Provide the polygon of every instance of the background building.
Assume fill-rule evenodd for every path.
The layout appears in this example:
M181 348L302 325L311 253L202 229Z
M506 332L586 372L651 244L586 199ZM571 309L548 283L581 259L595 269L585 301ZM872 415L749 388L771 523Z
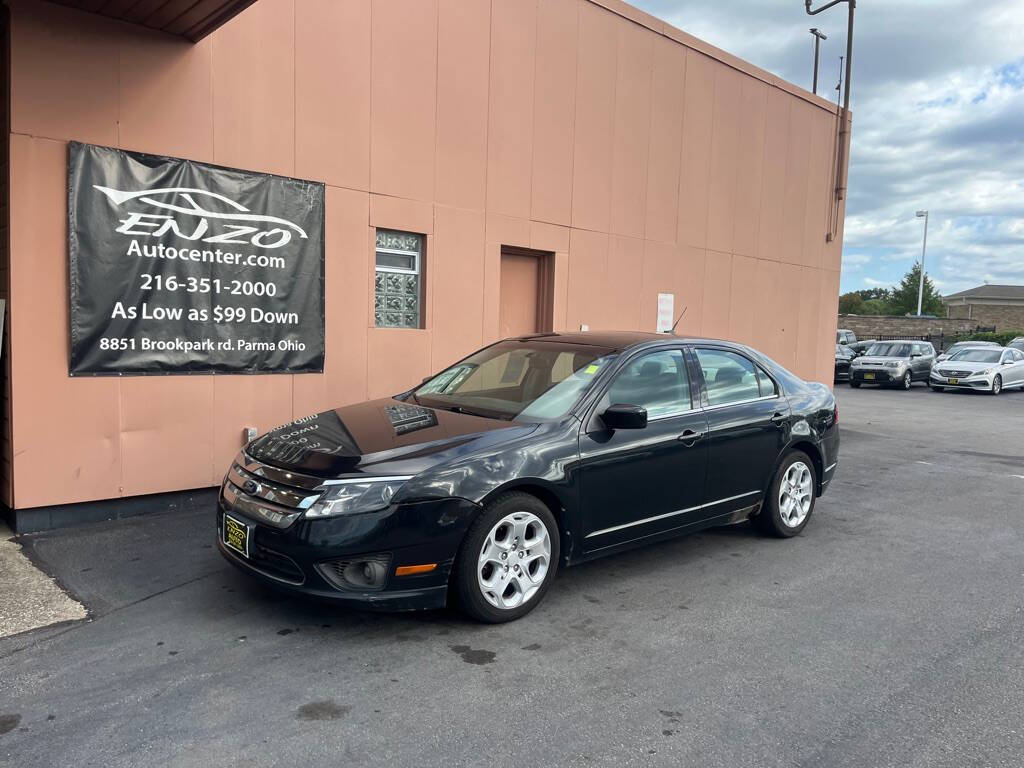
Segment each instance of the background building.
M804 377L831 382L844 211L832 209L837 126L836 106L616 0L259 0L231 19L244 2L178 2L136 4L75 2L141 25L37 0L10 0L8 21L9 163L2 277L9 301L1 499L20 513L65 504L207 487L219 482L247 427L266 428L315 411L404 389L482 344L510 333L547 329L612 328L655 330L658 293L672 293L682 333L726 337L755 345ZM326 365L324 374L68 378L67 142L72 140L320 181L326 186ZM399 317L377 317L376 244L383 235L417 283L421 306Z
M995 326L999 331L1006 330L1024 329L1024 286L1006 285L991 285L987 284L942 297L942 302L946 305L947 317L970 319L983 326Z

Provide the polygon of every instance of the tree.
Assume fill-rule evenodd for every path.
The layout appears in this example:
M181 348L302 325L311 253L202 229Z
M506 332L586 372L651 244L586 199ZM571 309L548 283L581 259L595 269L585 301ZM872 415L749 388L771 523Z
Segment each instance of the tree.
M875 298L862 302L862 314L879 315L888 315L893 314L890 305L882 299Z
M892 314L904 315L917 313L918 296L921 268L919 263L913 266L902 279L899 285L892 289L888 303L892 310ZM943 311L943 305L938 292L926 272L924 280L924 286L921 313L926 314L942 315Z
M840 295L838 303L838 310L840 314L863 314L863 307L864 301L859 292L853 292Z
M862 289L855 292L863 299L861 300L868 301L874 299L886 301L890 298L890 289L878 287L867 289Z

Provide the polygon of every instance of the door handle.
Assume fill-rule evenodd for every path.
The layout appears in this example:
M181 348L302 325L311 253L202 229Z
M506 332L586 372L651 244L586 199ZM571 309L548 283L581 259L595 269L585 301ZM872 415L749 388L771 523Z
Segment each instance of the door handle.
M778 427L782 427L787 419L786 415L780 412L775 412L770 420L774 424Z
M704 436L704 432L700 431L695 431L691 429L686 429L683 433L678 436L677 440L684 443L688 447L690 447L696 443L700 438Z

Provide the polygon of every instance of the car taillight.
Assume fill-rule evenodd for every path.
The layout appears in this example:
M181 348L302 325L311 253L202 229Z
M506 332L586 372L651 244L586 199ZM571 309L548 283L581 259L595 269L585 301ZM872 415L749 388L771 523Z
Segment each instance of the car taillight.
M838 424L839 418L839 413L838 404L835 404L834 407L833 422L834 424Z

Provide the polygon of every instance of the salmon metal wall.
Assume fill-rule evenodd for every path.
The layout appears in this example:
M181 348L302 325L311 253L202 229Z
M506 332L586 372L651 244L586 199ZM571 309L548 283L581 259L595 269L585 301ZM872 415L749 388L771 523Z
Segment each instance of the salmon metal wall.
M502 245L553 252L555 329L655 329L658 292L674 292L681 332L734 339L754 345L804 377L831 382L842 233L841 209L833 241L827 242L837 119L829 103L615 0L261 0L198 44L49 3L11 0L10 325L13 479L2 489L9 506L23 508L211 486L219 482L249 425L262 430L315 411L401 391L498 335ZM326 184L326 366L323 375L68 377L67 146L70 139L321 181ZM374 230L377 226L426 235L424 327L415 331L373 327Z

